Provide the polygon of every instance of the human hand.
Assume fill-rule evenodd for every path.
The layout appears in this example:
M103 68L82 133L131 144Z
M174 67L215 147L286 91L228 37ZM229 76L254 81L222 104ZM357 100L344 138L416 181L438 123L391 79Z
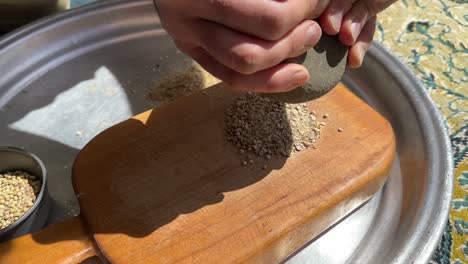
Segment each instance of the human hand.
M354 67L359 66L365 53L370 45L375 27L375 14L395 0L231 0L200 0L196 1L178 0L154 0L159 10L162 25L174 40L178 48L191 57L212 74L236 89L260 92L286 92L304 84L310 77L306 68L301 65L290 63L282 63L285 59L298 56L314 46L321 37L322 30L318 23L310 19L318 18L324 31L329 34L339 34L339 39L345 44L351 46L348 59L350 66Z
M320 24L323 31L329 35L338 35L340 41L344 44L350 47L348 55L348 65L353 68L361 67L365 54L371 45L376 27L376 15L398 0L330 0L325 10L320 16Z

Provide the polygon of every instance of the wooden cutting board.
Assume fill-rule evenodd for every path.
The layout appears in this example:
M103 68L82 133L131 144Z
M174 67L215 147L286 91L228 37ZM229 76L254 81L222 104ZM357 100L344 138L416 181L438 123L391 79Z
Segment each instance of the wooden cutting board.
M112 263L276 263L281 261L372 197L383 185L395 155L395 140L391 126L384 118L340 84L327 95L310 103L310 108L320 117L327 112L329 116L316 149L311 148L293 155L289 158L258 159L250 166L240 166L244 158L224 137L224 111L239 94L220 84L201 92L136 116L103 132L86 145L76 159L73 171L73 182L81 207L81 217L51 227L37 234L29 235L0 245L0 263L34 263L45 256L49 258L47 263L74 263L96 254Z

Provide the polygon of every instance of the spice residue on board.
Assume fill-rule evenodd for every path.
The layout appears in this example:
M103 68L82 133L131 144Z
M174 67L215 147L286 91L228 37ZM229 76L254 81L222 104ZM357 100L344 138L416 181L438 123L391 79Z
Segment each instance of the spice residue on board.
M288 157L292 154L311 148L315 149L322 132L322 127L327 126L325 121L330 115L325 113L318 118L314 111L309 111L307 103L297 104L287 104L268 97L253 93L248 93L235 100L231 107L226 110L225 123L225 132L227 140L237 147L239 153L243 158L239 165L246 166L255 164L259 157L264 160L260 165L265 171L269 166L265 163L274 156ZM148 93L147 98L153 102L165 103L173 101L180 97L191 94L218 83L220 81L207 72L197 64L193 64L187 69L170 75L160 80L154 88Z
M191 64L187 69L173 73L159 80L149 91L146 96L146 99L152 102L159 103L164 103L171 102L183 96L186 96L215 84L220 81L214 77L197 64Z
M321 134L321 129L325 122L318 122L316 115L312 112L310 112L306 103L300 104L287 104L253 93L249 93L236 99L230 108L227 109L225 120L225 131L227 140L236 146L240 154L243 155L248 152L268 160L273 156L283 156L287 157L296 152L299 152L314 146ZM248 156L241 164L245 166L251 163L252 157ZM265 169L268 167L263 165Z
M13 172L0 173L0 229L6 228L17 220L31 208L37 197L41 188L41 182L37 177L21 171L15 171Z

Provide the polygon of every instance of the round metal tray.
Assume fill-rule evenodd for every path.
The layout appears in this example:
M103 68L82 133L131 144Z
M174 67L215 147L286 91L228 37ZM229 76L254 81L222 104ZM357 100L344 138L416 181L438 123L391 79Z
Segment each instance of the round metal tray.
M0 145L11 145L25 148L41 156L49 172L49 193L53 203L47 224L53 223L78 214L79 210L70 180L71 166L78 151L99 132L133 115L145 111L153 105L144 98L147 91L160 78L191 63L186 57L178 52L160 25L151 0L129 0L125 1L105 1L75 9L35 23L3 38L0 43ZM346 72L344 83L392 122L398 143L396 160L390 177L384 188L372 200L286 261L292 263L423 263L429 260L438 243L447 220L452 192L452 164L449 141L441 117L417 78L401 63L381 46L376 43L370 50L362 68ZM41 228L38 224L31 232Z

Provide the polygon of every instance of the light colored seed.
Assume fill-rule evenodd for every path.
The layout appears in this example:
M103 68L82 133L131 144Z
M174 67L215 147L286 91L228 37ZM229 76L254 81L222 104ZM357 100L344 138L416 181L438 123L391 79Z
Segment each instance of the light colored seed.
M338 132L343 132L344 131L343 128L338 128Z
M19 171L3 173L0 179L0 229L7 227L18 219L31 208L36 198L37 193L36 190L41 188L40 181L36 180L38 178L25 172Z
M246 161L242 161L241 165L242 163L242 166L245 166L249 163Z
M254 162L251 158L248 162L251 164L255 163Z
M268 167L266 164L261 168L264 170L266 170Z
M295 148L297 151L301 151L303 148L304 147L300 144L296 144L295 147Z

